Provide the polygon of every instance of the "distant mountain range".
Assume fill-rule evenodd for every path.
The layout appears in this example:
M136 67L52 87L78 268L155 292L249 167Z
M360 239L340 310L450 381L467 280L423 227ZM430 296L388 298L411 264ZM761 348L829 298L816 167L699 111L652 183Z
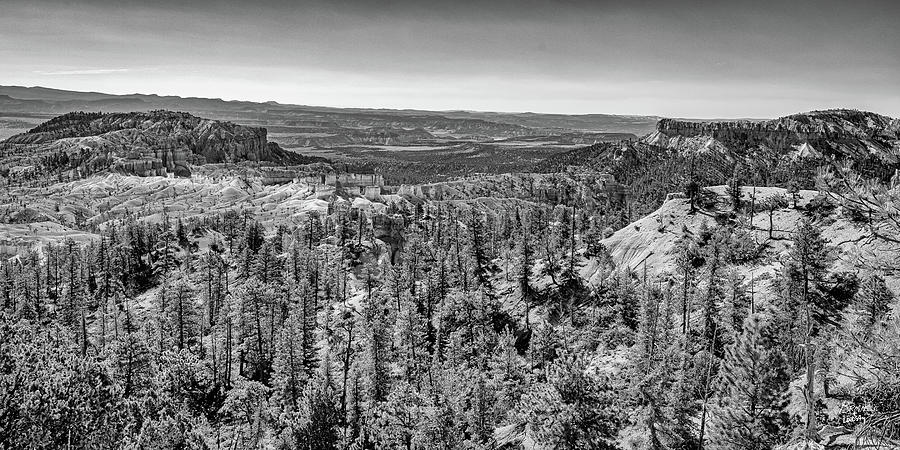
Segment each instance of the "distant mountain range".
M446 120L452 129L457 122L467 122L466 126L471 128L474 123L480 123L482 127L502 129L506 135L526 134L526 130L514 129L551 130L556 129L605 133L629 133L639 136L652 132L660 117L601 114L573 115L530 113L477 112L471 111L442 111L342 108L285 104L273 102L228 101L220 99L153 95L144 94L115 95L96 92L80 92L40 87L0 86L0 113L35 113L58 114L74 111L99 112L114 112L145 111L164 109L188 112L210 118L232 120L243 123L295 117L326 116L341 119L353 118L404 119L409 122L425 120Z

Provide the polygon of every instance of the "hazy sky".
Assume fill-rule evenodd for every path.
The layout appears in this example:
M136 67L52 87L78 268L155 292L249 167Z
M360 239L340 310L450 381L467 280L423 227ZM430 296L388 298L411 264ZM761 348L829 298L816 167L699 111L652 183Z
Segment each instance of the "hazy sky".
M125 94L134 92L334 106L584 113L645 114L701 118L772 117L813 109L848 106L900 117L900 1L868 1L748 0L740 2L708 1L452 1L226 1L194 0L38 1L0 0L0 83Z

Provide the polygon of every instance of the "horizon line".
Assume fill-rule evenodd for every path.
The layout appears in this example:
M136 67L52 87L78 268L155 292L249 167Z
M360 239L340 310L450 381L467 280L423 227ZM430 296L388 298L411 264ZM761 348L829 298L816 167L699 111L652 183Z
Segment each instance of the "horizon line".
M134 92L122 94L90 90L80 90L64 89L40 85L25 86L12 84L8 85L0 84L1 88L42 89L83 94L94 94L118 97L140 96L157 97L173 97L183 99L190 99L219 101L227 103L251 103L260 105L273 104L281 106L290 106L314 108L357 110L441 113L473 113L519 115L555 115L572 117L587 116L611 116L633 118L660 119L673 119L703 121L760 121L771 120L792 115L819 111L838 110L853 110L869 112L891 118L895 117L880 112L848 107L840 108L824 108L793 112L773 117L704 117L670 116L655 114L623 114L603 112L585 113L544 112L530 110L522 111L484 110L468 109L432 109L368 106L344 106L316 105L297 103L286 103L275 100L267 100L227 99L220 97L210 97L188 96L173 94L148 93ZM10 97L22 100L31 100L42 101L48 99L36 98L24 98Z

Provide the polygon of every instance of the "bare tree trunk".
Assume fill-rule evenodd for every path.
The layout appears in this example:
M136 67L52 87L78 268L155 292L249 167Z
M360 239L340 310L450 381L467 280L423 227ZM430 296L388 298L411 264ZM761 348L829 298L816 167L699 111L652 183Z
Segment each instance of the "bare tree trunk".
M815 412L815 403L814 380L815 368L812 341L811 343L812 321L811 306L809 300L809 282L808 275L804 274L804 302L806 306L806 320L807 318L805 354L807 390L806 394L807 400L807 424L806 428L807 438L813 441L817 441L817 428Z
M714 342L715 342L718 329L716 325L713 334L713 339L710 345L710 353L704 383L703 401L702 406L699 436L699 450L703 450L707 415L708 401L710 393L710 377L714 359L715 359L712 353L712 347Z
M227 318L226 321L225 363L224 368L224 382L223 384L226 390L230 388L232 364L232 327L231 318Z
M769 210L769 230L768 234L770 240L773 238L773 222L774 208L773 208Z
M88 345L87 334L87 327L85 314L83 305L80 309L81 313L81 329L82 341L81 352L83 357L86 356L87 349Z
M347 387L350 363L350 358L352 347L352 322L348 322L347 329L347 343L343 360L343 376L342 385L341 402L342 420L346 419L346 409Z
M689 331L690 309L688 295L688 288L690 280L689 268L688 268L687 263L684 267L683 296L682 303L682 330L684 335L688 335Z
M184 303L183 295L182 291L177 293L178 309L179 337L179 350L184 349L184 313L183 309Z
M254 307L254 311L256 330L257 352L257 364L254 370L257 371L261 368L260 364L264 354L263 347L262 333L263 331L261 328L260 305L259 304L260 300L256 294L254 294L254 300L253 298ZM262 374L258 372L257 375Z

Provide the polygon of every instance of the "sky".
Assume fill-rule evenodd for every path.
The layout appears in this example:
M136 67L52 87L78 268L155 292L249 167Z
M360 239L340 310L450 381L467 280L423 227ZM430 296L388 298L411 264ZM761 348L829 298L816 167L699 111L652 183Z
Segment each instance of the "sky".
M561 113L573 114L600 113L705 118L767 118L816 109L849 107L900 117L900 2L871 0L621 1L444 0L332 1L94 0L68 1L0 0L0 83L119 94L144 93L328 106Z

